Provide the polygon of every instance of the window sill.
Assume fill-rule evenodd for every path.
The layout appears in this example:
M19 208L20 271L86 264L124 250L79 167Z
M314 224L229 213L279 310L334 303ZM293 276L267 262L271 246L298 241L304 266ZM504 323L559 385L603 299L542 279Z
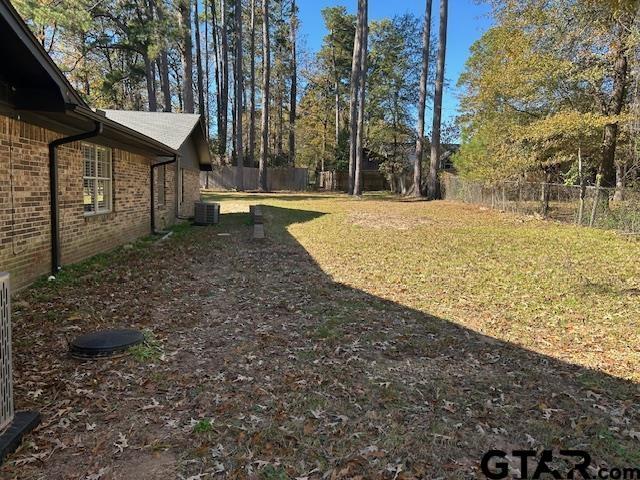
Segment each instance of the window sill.
M98 221L108 220L116 216L116 214L113 210L108 212L88 213L84 213L84 218L85 222L89 222Z

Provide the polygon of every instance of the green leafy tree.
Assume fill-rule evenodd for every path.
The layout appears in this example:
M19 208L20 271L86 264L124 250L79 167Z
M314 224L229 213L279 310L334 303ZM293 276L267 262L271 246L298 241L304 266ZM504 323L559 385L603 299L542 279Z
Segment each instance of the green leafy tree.
M421 26L418 19L410 15L404 15L371 23L370 76L368 114L369 121L368 138L368 148L384 158L383 170L389 178L403 176L408 170L409 145L415 145L416 135L414 131L416 100L419 94L419 81L421 69Z
M600 176L605 186L614 186L616 182L616 153L619 149L620 125L626 121L629 101L628 88L631 80L630 55L636 41L633 34L636 14L631 2L620 1L570 0L511 0L494 3L495 24L474 46L459 85L465 89L462 101L463 146L456 160L459 170L465 175L488 180L497 180L522 174L561 174L577 161L577 151L581 151Z

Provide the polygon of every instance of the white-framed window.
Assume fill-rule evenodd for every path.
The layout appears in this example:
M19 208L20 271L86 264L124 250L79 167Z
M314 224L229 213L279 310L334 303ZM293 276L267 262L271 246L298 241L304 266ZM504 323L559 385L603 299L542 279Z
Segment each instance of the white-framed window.
M92 144L82 143L82 151L84 163L83 190L83 203L85 215L91 215L110 212L112 209L113 198L112 191L112 151L108 148Z
M166 166L161 166L156 169L157 173L157 201L159 206L164 206L166 199L166 184L165 180L166 174Z

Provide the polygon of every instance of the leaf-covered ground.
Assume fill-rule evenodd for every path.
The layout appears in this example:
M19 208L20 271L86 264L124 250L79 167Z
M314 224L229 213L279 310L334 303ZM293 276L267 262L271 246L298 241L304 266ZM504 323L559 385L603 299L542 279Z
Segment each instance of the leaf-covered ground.
M166 241L146 240L68 270L58 282L39 285L18 295L14 302L15 395L18 409L40 409L44 421L0 470L0 478L47 479L364 478L481 478L478 467L482 454L490 448L582 448L592 453L595 465L640 466L639 369L640 245L611 233L541 222L446 202L399 202L377 195L354 201L340 195L212 195L222 203L222 223L216 227L179 229ZM148 343L117 359L83 362L67 357L67 340L80 333L110 326L131 326L147 330ZM248 204L265 203L267 240L251 241Z

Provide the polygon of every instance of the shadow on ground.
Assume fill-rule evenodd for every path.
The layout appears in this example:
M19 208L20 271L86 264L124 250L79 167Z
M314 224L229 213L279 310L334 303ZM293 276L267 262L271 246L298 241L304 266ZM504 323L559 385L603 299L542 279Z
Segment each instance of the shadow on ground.
M293 223L314 221L322 213L265 206L267 240L252 241L248 214L226 214L219 227L193 228L168 241L138 245L114 253L107 260L68 277L66 283L36 287L19 295L14 323L17 407L41 409L45 421L0 471L2 478L133 479L214 478L390 478L481 478L479 460L488 449L542 448L577 448L591 452L595 465L640 466L638 385L573 365L478 334L452 323L334 282L286 230ZM77 333L114 325L148 329L150 342L127 357L82 364L66 356L66 340ZM554 467L567 469L560 460Z

